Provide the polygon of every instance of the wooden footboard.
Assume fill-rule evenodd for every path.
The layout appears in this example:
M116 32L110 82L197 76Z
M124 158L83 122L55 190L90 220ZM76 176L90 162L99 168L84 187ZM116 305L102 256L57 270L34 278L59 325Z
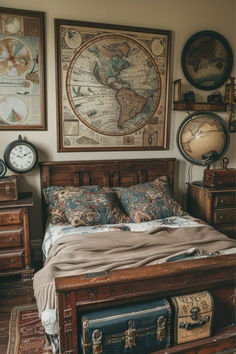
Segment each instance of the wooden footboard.
M106 273L58 278L56 280L56 288L58 299L58 307L60 334L60 347L61 353L78 353L80 345L79 323L81 315L86 311L106 307L115 306L127 303L142 301L201 291L208 290L212 293L215 306L213 336L193 342L179 345L157 352L161 353L215 353L235 347L236 334L234 321L235 317L235 296L234 298L236 261L234 255L227 255L170 263L165 263L157 265L123 270L116 270Z

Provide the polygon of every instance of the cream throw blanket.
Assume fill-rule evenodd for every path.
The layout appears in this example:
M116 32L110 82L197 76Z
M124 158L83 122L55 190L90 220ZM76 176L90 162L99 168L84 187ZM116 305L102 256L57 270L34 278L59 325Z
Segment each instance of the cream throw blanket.
M57 277L76 275L87 273L144 266L157 264L166 261L167 257L175 255L180 253L191 252L195 249L199 250L200 255L204 255L210 253L229 248L236 247L236 241L229 238L220 233L211 227L207 225L193 227L177 228L159 227L153 230L144 232L135 232L125 231L84 234L74 234L70 236L64 236L56 242L49 253L49 256L44 267L34 275L33 286L38 308L40 314L46 307L51 308L55 308L55 290L54 279Z

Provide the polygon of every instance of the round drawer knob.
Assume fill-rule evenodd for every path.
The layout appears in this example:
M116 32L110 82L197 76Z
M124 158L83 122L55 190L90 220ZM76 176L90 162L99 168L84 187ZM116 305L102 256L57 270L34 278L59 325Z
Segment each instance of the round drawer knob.
M224 218L221 214L220 219L222 220Z
M12 221L14 220L14 217L10 216L12 217L9 217L9 220Z
M11 236L10 241L14 241L14 238L12 237Z
M220 201L223 205L224 201L222 198Z
M14 259L9 259L11 260L8 262L13 263L16 261Z

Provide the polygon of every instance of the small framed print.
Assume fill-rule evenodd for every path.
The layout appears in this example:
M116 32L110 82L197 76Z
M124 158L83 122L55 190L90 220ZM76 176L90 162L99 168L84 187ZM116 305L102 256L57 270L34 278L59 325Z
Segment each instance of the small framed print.
M56 19L55 24L55 37L56 41L58 128L58 151L68 152L73 151L102 151L125 150L163 150L167 148L167 136L170 58L170 49L171 31L123 26Z
M44 52L44 12L21 10L0 7L0 130L46 130L45 81Z
M228 78L231 72L233 63L233 55L232 50L227 40L220 34L214 31L202 31L193 35L186 43L183 49L182 56L182 69L187 80L195 87L202 90L215 90L224 84Z

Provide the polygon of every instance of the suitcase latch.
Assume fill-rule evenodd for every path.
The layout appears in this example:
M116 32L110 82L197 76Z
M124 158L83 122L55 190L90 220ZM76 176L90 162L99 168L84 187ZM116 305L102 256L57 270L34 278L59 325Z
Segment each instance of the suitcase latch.
M200 310L200 308L198 307L193 307L190 311L191 315L191 319L195 321L199 320L198 319L199 314Z
M166 318L164 316L160 316L159 318L158 316L157 323L157 338L159 341L163 341L165 339L166 331Z
M128 330L125 331L125 348L131 348L136 345L135 340L135 334L136 330L133 327L133 323L134 322L130 321L128 323Z
M96 329L97 330L94 330L92 334L93 350L93 354L98 354L102 353L102 332L100 330Z

